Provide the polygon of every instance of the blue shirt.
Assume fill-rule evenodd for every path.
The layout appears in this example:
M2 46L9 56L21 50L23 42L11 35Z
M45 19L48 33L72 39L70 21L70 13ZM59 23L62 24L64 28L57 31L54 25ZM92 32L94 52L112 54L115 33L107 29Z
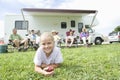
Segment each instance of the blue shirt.
M81 32L80 37L88 37L89 36L88 32Z

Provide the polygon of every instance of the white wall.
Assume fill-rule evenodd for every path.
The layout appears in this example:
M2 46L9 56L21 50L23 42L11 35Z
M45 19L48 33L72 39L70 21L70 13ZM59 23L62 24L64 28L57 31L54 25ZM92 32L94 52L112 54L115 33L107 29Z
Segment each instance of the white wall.
M34 16L30 17L26 16L26 19L30 20L29 21L29 29L31 30L32 29L39 30L42 32L40 33L47 31L52 31L53 29L58 31L60 36L63 37L61 36L65 37L66 30L67 32L69 29L73 29L74 30L78 33L77 29L78 27L78 22L81 22L81 18L80 17L70 16ZM67 28L65 29L61 29L61 22L66 22L67 24ZM71 28L71 20L75 20L76 24L74 25L76 25L75 28Z
M15 21L18 20L23 20L23 17L20 15L6 15L5 18L4 28L5 26L4 30L5 34L5 42L9 42L8 41L10 34L12 34L13 27L14 29L15 27ZM25 34L28 32L25 30L18 30L17 33L19 34L23 37L25 37Z
M4 25L3 21L0 20L0 38L4 38Z

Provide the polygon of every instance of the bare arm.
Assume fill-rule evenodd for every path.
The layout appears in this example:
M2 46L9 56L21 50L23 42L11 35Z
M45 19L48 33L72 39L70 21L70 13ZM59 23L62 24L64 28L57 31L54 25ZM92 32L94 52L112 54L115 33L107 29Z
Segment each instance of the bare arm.
M35 71L39 73L42 73L43 75L44 72L40 66L35 65Z
M42 63L41 66L41 68L44 68L48 66L47 64Z
M48 66L53 66L51 67L56 68L60 66L60 64L51 64Z

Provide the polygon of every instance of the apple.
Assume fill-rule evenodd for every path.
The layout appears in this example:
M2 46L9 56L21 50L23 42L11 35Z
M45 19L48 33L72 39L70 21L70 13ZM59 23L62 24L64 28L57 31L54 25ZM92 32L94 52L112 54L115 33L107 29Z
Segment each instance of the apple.
M55 69L51 66L48 66L47 70L45 71L50 72L54 70Z

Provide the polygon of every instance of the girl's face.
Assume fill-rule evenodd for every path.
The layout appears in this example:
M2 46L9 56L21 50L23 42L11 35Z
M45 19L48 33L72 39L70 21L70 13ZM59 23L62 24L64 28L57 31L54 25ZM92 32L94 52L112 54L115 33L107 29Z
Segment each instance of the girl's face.
M44 52L47 54L51 54L53 50L54 46L54 40L50 37L45 37L47 36L41 38L41 47L42 47Z

